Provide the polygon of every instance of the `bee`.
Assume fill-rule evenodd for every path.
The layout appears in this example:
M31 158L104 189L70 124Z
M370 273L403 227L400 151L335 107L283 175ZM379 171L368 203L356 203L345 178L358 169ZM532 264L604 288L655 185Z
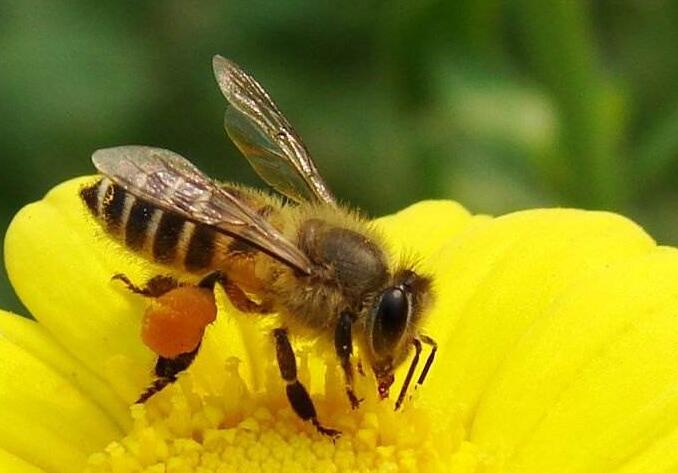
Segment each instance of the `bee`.
M380 398L388 397L396 369L415 351L394 408L400 408L418 365L423 343L432 347L416 384L422 385L433 361L437 345L419 328L432 299L432 277L417 272L411 264L394 262L378 232L359 214L339 205L320 175L303 141L261 85L235 63L218 55L213 58L213 70L220 89L228 103L224 123L227 134L263 180L275 189L282 198L233 184L223 184L210 179L182 156L164 149L142 146L124 146L98 150L91 159L102 177L81 189L81 199L107 233L130 249L157 263L203 277L196 286L160 274L138 288L123 274L114 275L136 293L153 298L142 322L142 339L158 356L155 367L156 381L138 398L141 403L176 379L195 359L205 327L217 317L212 288L219 283L240 311L277 317L278 325L272 332L278 366L292 410L303 420L311 422L319 432L334 437L340 433L320 423L311 396L297 377L296 359L289 335L326 340L333 347L344 376L346 396L354 409L361 403L354 389L354 344L359 349L360 361L371 368Z

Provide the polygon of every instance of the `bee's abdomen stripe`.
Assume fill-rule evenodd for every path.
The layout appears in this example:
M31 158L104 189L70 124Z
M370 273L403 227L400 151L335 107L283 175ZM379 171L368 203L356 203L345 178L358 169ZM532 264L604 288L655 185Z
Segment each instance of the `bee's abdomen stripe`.
M99 200L99 189L103 182L103 179L99 179L98 181L81 189L80 194L81 197L90 211L91 211L94 216L98 216Z
M157 262L168 263L173 262L177 253L177 248L184 224L187 223L185 219L173 213L162 211L162 215L158 224L153 243L153 250L152 248L153 257Z
M194 230L187 246L184 264L187 270L191 271L195 271L208 268L212 261L215 249L216 232L206 225L197 225Z
M139 250L143 247L148 234L149 225L156 209L147 202L141 199L136 199L130 210L125 226L125 243L130 249Z
M109 231L115 232L121 228L122 224L122 219L126 200L128 196L124 189L114 184L110 184L107 188L103 197L101 208L101 214L105 220Z

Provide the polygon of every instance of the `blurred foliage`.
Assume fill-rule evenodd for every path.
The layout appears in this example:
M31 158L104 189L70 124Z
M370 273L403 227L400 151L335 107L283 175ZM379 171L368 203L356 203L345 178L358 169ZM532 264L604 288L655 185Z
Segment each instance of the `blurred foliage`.
M211 55L218 53L234 59L256 75L271 92L306 141L327 180L341 198L374 214L389 212L423 198L454 198L475 212L495 214L534 206L574 206L619 211L636 219L664 243L678 244L678 3L667 0L540 1L536 0L376 1L334 3L309 1L78 1L0 0L0 112L4 122L0 143L0 235L15 211L64 179L93 172L88 156L97 148L123 144L147 144L169 148L189 157L209 174L254 185L261 184L225 136L221 124L224 102L211 76ZM1 272L0 307L21 310Z

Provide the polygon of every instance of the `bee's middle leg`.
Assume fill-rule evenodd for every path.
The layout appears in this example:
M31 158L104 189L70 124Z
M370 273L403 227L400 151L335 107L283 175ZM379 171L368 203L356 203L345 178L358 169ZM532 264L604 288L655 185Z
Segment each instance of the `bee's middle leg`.
M228 297L231 303L241 312L250 313L266 314L271 312L271 308L266 304L261 304L251 300L243 290L239 286L229 279L227 275L221 271L214 271L203 278L198 284L201 287L212 289L217 283L221 285Z
M143 286L136 286L124 273L117 273L110 279L120 281L132 292L146 297L157 298L170 291L182 285L173 277L165 275L157 275L148 280Z
M295 412L302 420L311 422L319 432L334 439L340 435L339 431L322 426L318 420L314 404L308 392L301 382L297 379L297 370L295 354L289 340L286 329L282 328L278 328L273 331L276 344L276 350L277 360L281 375L286 384L286 393L291 406Z
M347 312L343 312L340 316L335 331L335 350L340 362L342 368L344 372L346 393L353 409L357 409L362 401L355 393L354 388L354 381L353 366L351 360L353 350L352 337L352 330L353 316Z

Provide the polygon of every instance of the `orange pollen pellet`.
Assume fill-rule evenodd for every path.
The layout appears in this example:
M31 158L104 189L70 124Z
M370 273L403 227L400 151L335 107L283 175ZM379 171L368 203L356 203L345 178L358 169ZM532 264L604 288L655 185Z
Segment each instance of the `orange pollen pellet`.
M207 289L194 286L187 286L174 289L153 300L145 313L142 324L142 339L149 348L159 355L166 358L173 358L183 353L193 351L200 343L206 326L215 320L217 309L212 291Z

